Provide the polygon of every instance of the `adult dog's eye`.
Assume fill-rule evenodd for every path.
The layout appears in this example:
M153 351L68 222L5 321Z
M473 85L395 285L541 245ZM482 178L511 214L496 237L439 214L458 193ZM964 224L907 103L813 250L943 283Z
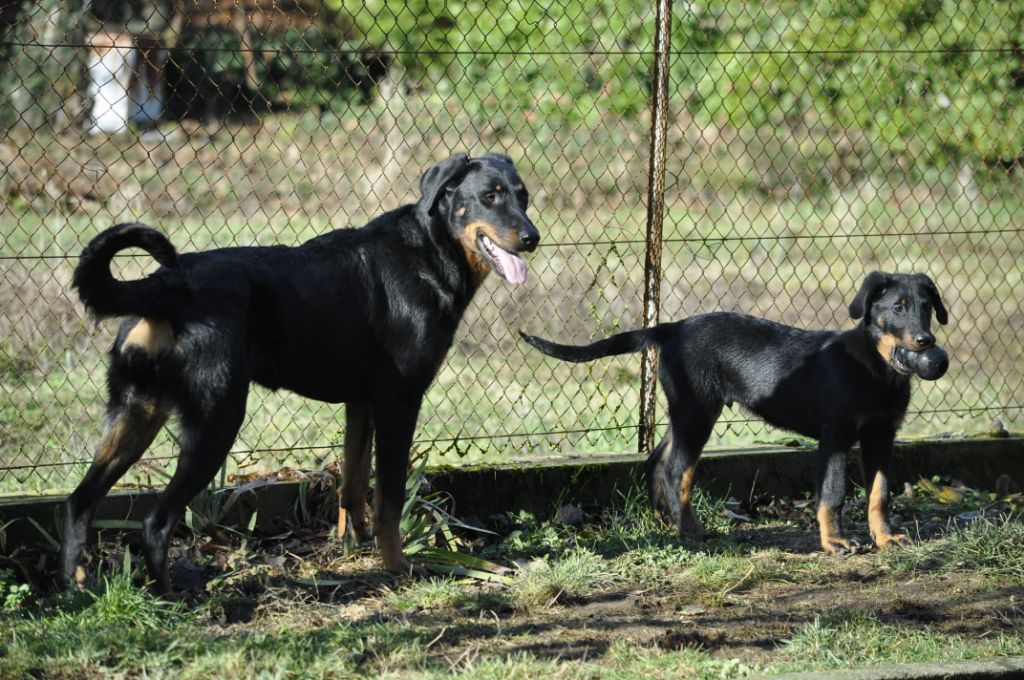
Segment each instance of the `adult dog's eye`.
M482 200L485 205L494 205L497 199L497 194L494 192L489 192L484 194Z

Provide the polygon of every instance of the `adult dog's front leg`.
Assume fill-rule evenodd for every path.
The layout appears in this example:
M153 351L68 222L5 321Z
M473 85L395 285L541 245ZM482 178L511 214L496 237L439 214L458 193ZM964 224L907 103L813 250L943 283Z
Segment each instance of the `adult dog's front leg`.
M346 426L344 446L343 478L339 493L339 503L337 523L337 534L339 539L350 539L358 543L370 540L372 533L368 525L366 515L366 500L369 487L373 426L369 402L347 403L346 408Z
M818 480L817 494L818 498L817 518L819 526L821 547L829 554L856 553L856 545L841 535L841 513L845 497L846 477L846 468L849 445L844 445L824 437L819 443Z
M376 442L376 490L374 500L374 531L385 569L397 573L409 573L410 566L402 551L400 521L405 499L405 487L411 446L420 404L421 395L414 398L390 394L374 400L373 412Z

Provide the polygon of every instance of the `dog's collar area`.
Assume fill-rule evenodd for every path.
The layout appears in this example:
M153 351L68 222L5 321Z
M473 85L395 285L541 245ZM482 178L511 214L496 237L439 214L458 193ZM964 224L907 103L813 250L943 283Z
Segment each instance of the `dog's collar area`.
M483 232L478 232L476 239L479 250L490 263L499 275L511 283L518 285L524 283L526 279L527 271L525 260L516 253L506 250L495 243Z

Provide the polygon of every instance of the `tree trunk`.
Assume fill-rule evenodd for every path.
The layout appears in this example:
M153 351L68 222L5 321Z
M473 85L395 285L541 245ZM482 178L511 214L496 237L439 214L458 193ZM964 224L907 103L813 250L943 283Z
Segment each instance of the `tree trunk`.
M7 33L7 39L14 43L0 62L0 127L27 127L32 130L64 127L72 122L82 107L77 91L81 82L85 54L83 20L85 12L83 0L44 0L23 4L17 22Z

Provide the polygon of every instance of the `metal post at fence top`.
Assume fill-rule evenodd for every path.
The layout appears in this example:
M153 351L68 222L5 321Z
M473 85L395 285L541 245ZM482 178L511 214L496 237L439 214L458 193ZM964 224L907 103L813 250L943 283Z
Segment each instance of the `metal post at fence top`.
M651 131L648 178L646 249L644 279L643 327L650 327L658 323L660 300L662 237L664 210L666 143L668 119L668 87L671 20L671 0L657 0L654 54L651 87ZM657 356L655 348L643 351L641 362L641 389L639 419L638 452L644 455L649 454L653 445L655 419Z

